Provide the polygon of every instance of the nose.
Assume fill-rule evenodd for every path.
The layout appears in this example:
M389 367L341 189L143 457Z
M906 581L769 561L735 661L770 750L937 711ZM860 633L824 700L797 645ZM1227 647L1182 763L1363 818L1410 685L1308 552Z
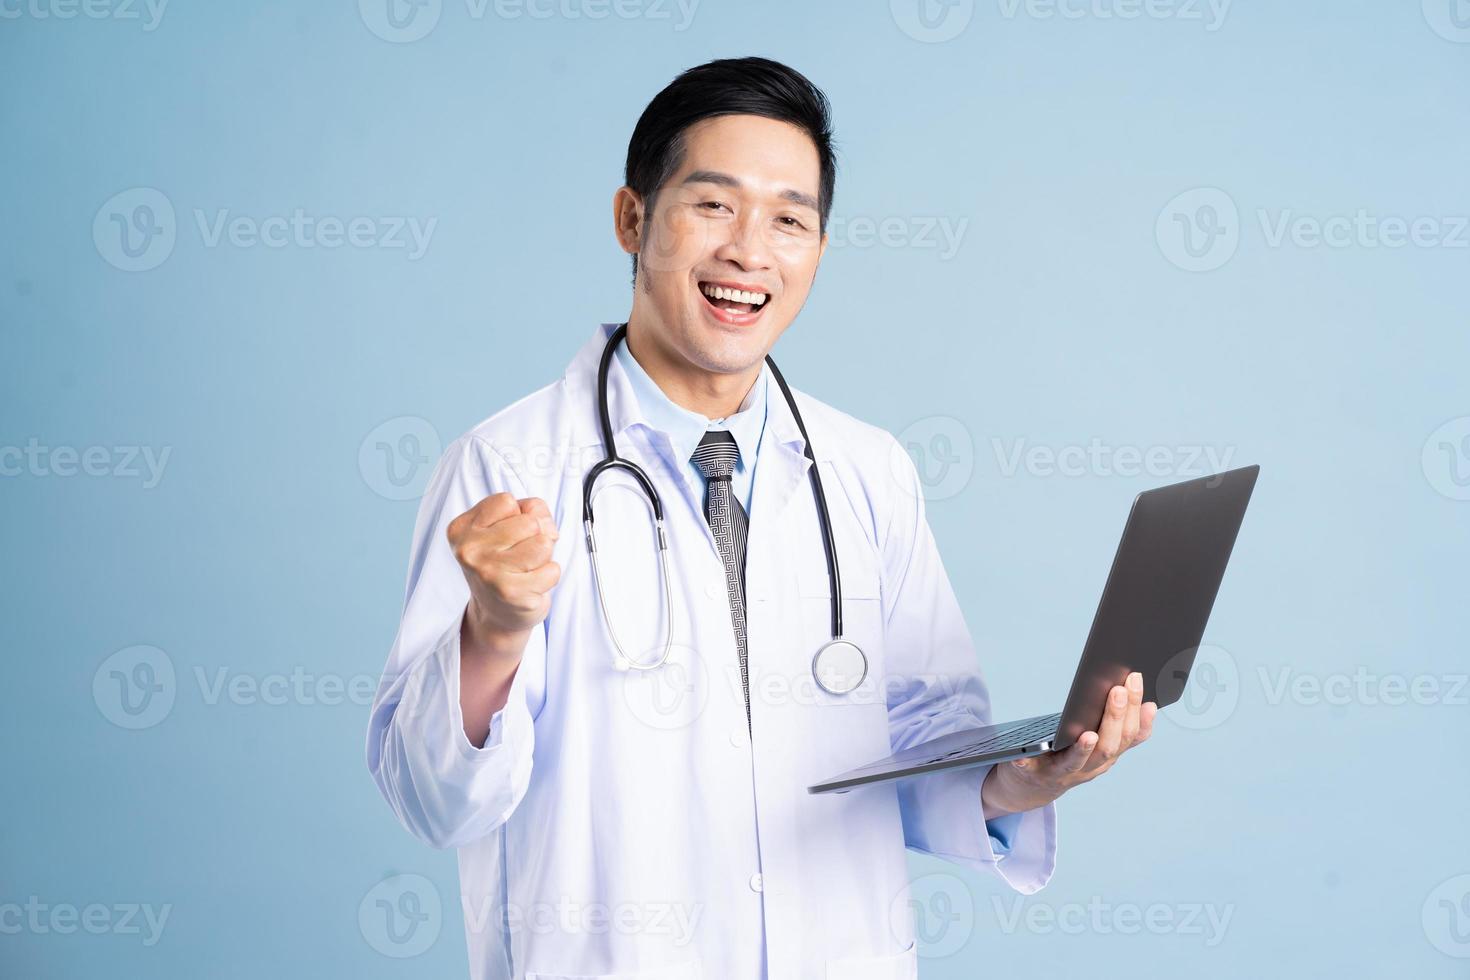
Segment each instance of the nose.
M715 258L740 266L745 272L770 268L772 262L770 246L764 237L765 222L761 212L757 209L742 213L738 219L728 225L729 231L728 235L715 250Z

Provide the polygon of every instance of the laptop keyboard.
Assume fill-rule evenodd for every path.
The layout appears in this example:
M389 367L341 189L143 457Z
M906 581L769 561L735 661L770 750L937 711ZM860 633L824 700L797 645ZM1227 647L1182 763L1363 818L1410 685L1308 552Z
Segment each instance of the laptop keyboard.
M1059 712L1051 715L1044 716L1008 729L1003 730L930 759L930 763L963 756L980 755L988 752L1026 745L1040 740L1049 739L1056 734L1060 716Z

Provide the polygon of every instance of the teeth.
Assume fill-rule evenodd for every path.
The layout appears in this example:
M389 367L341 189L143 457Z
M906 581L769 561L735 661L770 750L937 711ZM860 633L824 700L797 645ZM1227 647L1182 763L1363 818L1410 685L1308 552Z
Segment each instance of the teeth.
M701 288L704 294L714 299L722 299L751 304L757 306L766 302L769 294L732 289L724 287L709 285L702 285Z

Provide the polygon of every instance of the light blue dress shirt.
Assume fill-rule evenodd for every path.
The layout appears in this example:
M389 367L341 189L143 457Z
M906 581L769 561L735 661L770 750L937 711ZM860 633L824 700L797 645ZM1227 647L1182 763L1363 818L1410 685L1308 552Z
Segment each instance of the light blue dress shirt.
M732 434L741 453L732 477L732 491L750 516L755 468L767 414L767 393L769 386L769 369L763 362L762 371L736 413L721 419L711 419L677 404L668 397L631 354L625 341L616 348L616 356L633 388L640 407L650 426L668 436L678 458L683 461L696 487L705 487L705 477L689 459L706 432L712 430L729 430Z

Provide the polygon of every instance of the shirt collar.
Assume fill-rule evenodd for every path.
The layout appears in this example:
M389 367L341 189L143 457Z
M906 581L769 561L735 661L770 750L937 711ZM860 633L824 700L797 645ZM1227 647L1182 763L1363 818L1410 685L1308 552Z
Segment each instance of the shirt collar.
M753 465L766 418L769 368L763 364L761 372L736 412L722 419L712 419L677 404L670 399L631 354L625 341L616 348L615 358L628 379L645 425L668 438L677 460L687 462L706 432L712 430L727 430L733 435L740 452L739 470L743 471Z
M601 323L595 328L568 365L562 380L563 390L576 408L568 418L572 436L580 447L601 447L605 454L607 450L598 420L598 368L607 340L619 327L619 323ZM615 356L610 367L606 390L610 424L615 439L633 425L643 422L642 410L634 394L628 375ZM777 396L767 400L766 425L775 444L788 448L800 456L806 443L785 400L773 386L770 391ZM763 365L762 377L770 374L769 365ZM800 391L793 389L795 397L803 397Z

